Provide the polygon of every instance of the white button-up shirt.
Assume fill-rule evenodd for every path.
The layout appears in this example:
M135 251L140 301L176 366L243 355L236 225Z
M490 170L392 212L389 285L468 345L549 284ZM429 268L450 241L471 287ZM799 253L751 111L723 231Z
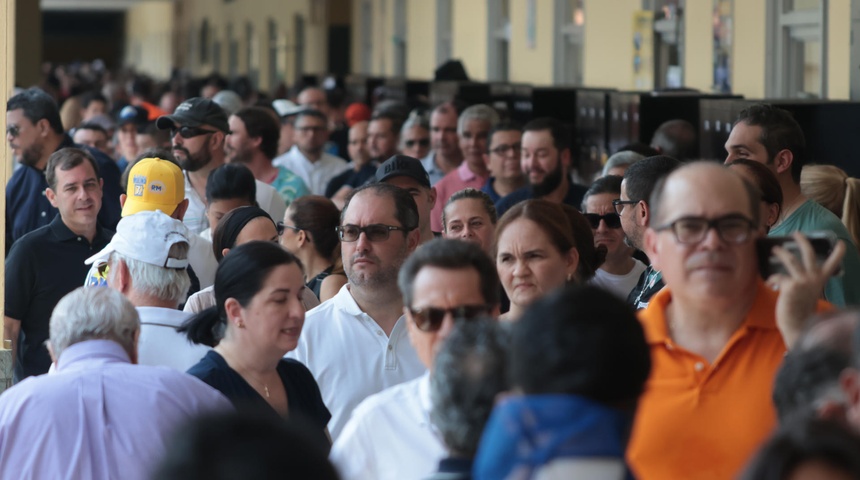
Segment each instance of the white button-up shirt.
M188 177L188 173L184 170L185 180L185 198L189 200L189 204L183 222L192 233L199 234L204 230L209 227L208 220L205 214L206 206L205 199L201 198L191 184ZM287 208L286 203L277 191L270 185L256 180L256 199L259 207L267 212L272 217L275 222L282 221Z
M366 398L387 388L419 377L427 371L409 342L405 317L401 316L395 325L389 337L371 317L362 311L351 295L347 284L332 298L307 313L305 324L296 349L288 354L308 367L318 383L324 402L332 415L328 427L333 439L337 438L355 407Z
M344 480L366 479L419 480L433 473L446 452L443 441L430 422L431 402L429 392L429 372L417 379L390 388L367 398L357 407L333 446L330 457Z
M140 317L141 329L138 345L138 363L143 365L166 366L184 372L199 362L206 354L210 347L190 342L185 334L178 333L177 329L194 314L173 309L141 306L136 308Z
M299 149L295 144L291 149L273 160L273 165L281 166L291 171L302 179L313 195L323 195L330 180L350 167L344 159L324 152L318 161L312 163Z

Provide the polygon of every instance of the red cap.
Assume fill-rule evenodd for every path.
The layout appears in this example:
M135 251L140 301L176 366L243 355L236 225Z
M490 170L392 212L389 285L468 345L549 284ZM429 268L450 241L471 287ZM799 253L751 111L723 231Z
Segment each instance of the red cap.
M371 111L369 107L363 103L357 102L349 105L345 112L345 116L348 126L351 127L358 122L371 120Z

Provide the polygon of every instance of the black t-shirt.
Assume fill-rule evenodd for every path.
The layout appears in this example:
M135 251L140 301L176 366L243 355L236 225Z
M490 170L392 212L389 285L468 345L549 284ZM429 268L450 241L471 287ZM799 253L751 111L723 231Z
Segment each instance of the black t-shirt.
M18 340L18 347L14 378L19 381L28 376L46 373L50 367L51 361L44 343L49 337L49 322L52 311L61 298L76 288L83 286L90 266L83 263L86 259L102 250L108 243L113 235L112 231L98 227L92 245L85 238L74 234L63 222L59 214L50 223L23 236L13 245L5 261L5 315L21 322L21 333Z
M298 417L318 428L322 437L331 415L324 403L318 386L310 371L301 363L292 359L282 359L279 363L277 369L287 394L289 414L291 418ZM212 349L195 365L186 372L198 378L219 391L227 397L237 409L259 411L276 416L280 416L263 397L237 372L231 368L220 354Z
M306 288L312 291L318 300L320 297L320 293L322 281L332 273L333 267L334 266L330 266L306 283Z

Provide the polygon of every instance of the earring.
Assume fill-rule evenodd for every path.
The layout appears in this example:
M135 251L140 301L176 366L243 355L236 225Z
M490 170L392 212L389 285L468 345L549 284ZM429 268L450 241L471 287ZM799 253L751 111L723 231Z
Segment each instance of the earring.
M242 329L245 328L244 322L241 319L237 321L237 324L238 328Z
M569 284L572 280L572 274L569 273L567 276L567 281Z

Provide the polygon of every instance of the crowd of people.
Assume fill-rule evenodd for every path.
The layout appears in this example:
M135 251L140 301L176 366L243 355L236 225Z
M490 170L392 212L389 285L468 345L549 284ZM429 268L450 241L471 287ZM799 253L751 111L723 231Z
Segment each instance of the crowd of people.
M471 479L570 478L715 479L856 478L860 475L860 236L857 181L831 165L806 165L804 133L786 110L760 103L741 111L726 143L727 159L696 159L696 129L681 119L662 124L650 145L632 144L610 156L598 178L581 178L572 153L570 129L557 118L536 118L523 125L512 124L488 104L462 105L454 99L437 105L347 101L337 89L302 85L269 98L240 81L229 86L221 77L159 85L142 76L123 81L82 68L52 83L15 92L6 105L6 142L18 163L6 189L5 338L12 341L15 385L0 395L0 478L212 478ZM816 252L809 237L828 239L826 251Z

